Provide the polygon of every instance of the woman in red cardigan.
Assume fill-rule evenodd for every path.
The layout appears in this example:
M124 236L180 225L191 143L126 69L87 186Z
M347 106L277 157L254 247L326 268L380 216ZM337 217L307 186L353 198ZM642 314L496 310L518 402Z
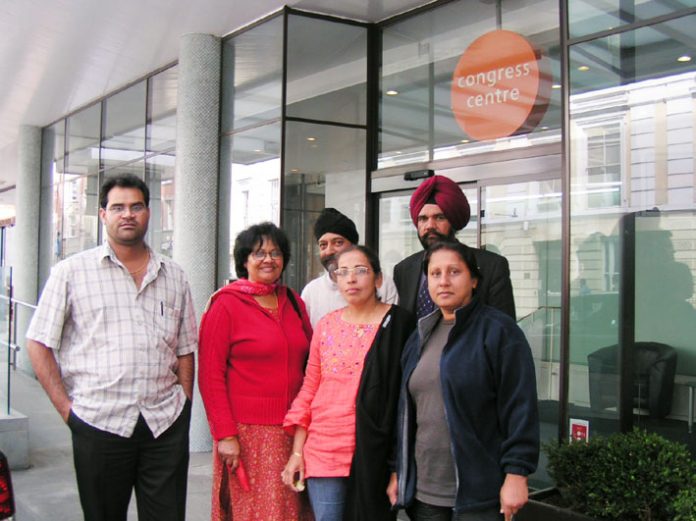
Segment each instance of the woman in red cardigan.
M240 233L235 242L234 255L236 273L240 278L213 294L201 321L199 356L199 385L214 442L212 521L244 520L295 521L305 519L300 497L283 485L279 476L292 451L292 440L286 436L281 426L286 412L300 388L312 333L309 319L302 300L288 288L278 282L290 258L289 243L283 231L270 222L252 226Z

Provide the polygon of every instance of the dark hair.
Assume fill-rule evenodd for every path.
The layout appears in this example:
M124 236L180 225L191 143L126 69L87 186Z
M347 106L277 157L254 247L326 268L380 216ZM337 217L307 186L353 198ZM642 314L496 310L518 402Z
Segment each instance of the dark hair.
M237 277L244 278L248 278L248 272L244 264L248 261L249 255L260 247L264 239L274 242L281 251L283 255L283 272L286 268L290 260L290 250L289 241L285 233L273 223L269 222L263 222L263 223L252 225L238 234L235 241L233 253Z
M373 250L363 245L353 245L348 248L342 251L336 255L336 262L338 263L339 259L345 254L352 251L358 251L362 253L367 259L369 263L371 268L376 276L381 275L381 267L380 262L378 257Z
M108 194L114 187L127 188L134 188L140 190L143 195L145 205L149 208L150 194L149 189L144 181L138 177L132 174L120 174L116 175L107 176L100 188L99 197L100 208L106 209L108 202Z
M441 241L433 244L427 249L423 263L423 270L427 277L429 263L432 256L436 251L444 250L456 253L466 265L472 278L481 281L482 276L473 253L472 249L464 244L457 241L452 242L448 241Z

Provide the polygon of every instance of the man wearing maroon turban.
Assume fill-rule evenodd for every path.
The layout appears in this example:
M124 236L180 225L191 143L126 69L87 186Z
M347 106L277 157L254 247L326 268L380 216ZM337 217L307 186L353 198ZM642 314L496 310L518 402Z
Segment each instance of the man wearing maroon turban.
M435 175L422 183L413 194L410 201L409 211L424 250L432 244L442 241L456 241L455 233L466 226L470 217L470 205L458 185L447 177ZM504 256L472 247L482 277L479 281L476 291L480 301L497 308L515 319L515 307L508 263ZM427 290L427 281L422 266L425 250L411 255L396 265L394 271L394 279L399 295L400 304L421 318L434 310L436 306L432 301Z

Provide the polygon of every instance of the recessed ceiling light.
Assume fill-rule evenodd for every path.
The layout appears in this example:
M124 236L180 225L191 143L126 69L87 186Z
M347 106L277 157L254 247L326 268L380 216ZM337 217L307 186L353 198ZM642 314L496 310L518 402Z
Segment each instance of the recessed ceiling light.
M462 144L466 144L470 142L470 140L468 139L463 139L460 141Z
M263 151L260 149L254 149L254 152L259 153Z
M679 62L690 62L692 58L688 55L683 55L677 58L678 63Z
M317 138L315 137L310 137L312 136L308 137L307 136L307 141L312 142L316 141Z
M553 84L552 87L552 89L561 89L562 86L559 84Z
M547 130L550 128L547 126L544 126L540 127L540 130Z
M386 95L391 96L395 96L399 94L399 92L398 91L394 89L391 89L386 91Z
M289 171L292 173L298 173L299 171L299 169L295 168L293 168Z
M585 65L582 65L577 68L578 71L585 72L589 70L590 69L589 67Z

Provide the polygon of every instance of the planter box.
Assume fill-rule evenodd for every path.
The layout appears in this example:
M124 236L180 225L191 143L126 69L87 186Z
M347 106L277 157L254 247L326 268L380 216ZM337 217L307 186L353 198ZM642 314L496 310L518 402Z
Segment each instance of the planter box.
M553 488L538 491L530 494L529 502L514 517L515 521L601 521L601 520L577 513L562 507L546 502L546 500L559 496L558 491Z

